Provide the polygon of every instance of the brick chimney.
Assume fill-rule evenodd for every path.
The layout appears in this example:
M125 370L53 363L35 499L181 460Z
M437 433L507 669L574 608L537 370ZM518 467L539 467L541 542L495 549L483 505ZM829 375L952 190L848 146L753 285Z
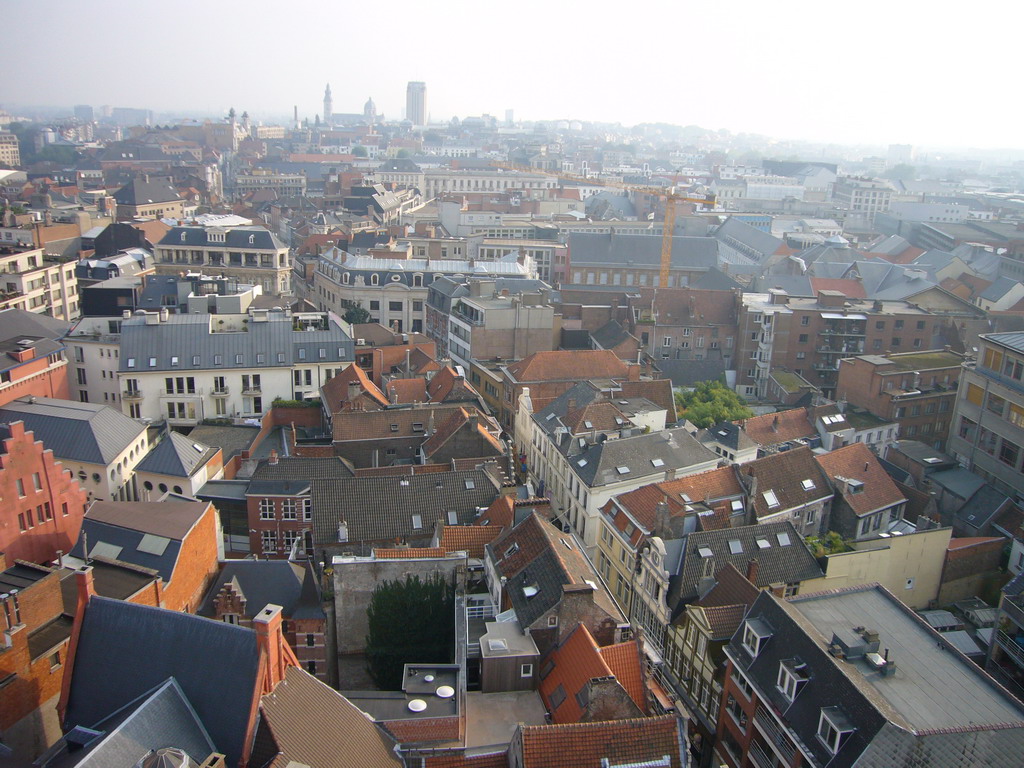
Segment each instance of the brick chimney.
M745 575L747 580L751 583L756 585L756 581L759 568L759 563L757 559L750 559L747 564L746 574Z
M655 533L664 538L668 536L669 532L669 507L666 501L662 500L657 503L655 514Z
M288 655L285 650L281 615L282 607L274 604L269 604L253 618L253 626L256 631L258 648L267 660L268 677L264 682L264 690L268 692L273 690L279 682L283 680L288 664Z
M81 629L88 604L91 598L96 595L93 576L93 567L86 565L75 571L74 575L77 594L77 600L74 620L65 663L65 669L61 684L60 696L58 704L58 714L63 724L69 696L70 687Z

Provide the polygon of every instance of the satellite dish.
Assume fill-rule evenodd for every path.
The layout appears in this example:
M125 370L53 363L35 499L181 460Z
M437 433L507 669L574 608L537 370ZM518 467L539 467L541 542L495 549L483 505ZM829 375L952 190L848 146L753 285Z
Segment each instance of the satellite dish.
M413 712L421 712L425 710L427 706L426 702L421 699L414 699L408 702L408 709Z
M431 674L427 674L423 678L425 682L433 682L435 678L435 676Z
M436 693L438 697L445 699L450 698L454 695L455 691L453 687L444 685L437 688Z

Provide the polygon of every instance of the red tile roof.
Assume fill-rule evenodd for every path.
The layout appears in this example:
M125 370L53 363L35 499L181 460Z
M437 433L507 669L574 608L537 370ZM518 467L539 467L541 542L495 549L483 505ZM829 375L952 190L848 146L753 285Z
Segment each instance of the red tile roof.
M388 406L388 399L381 391L369 378L364 370L357 365L351 364L329 379L321 388L322 397L325 398L327 406L333 414L352 402L349 399L349 384L359 384L360 392L372 404L382 407Z
M393 379L387 383L387 395L392 403L400 404L421 403L428 401L426 390L426 381L421 378L412 378L408 379Z
M523 768L598 768L605 758L611 765L643 763L669 756L671 768L682 768L681 753L685 740L679 726L680 722L673 714L657 717L545 726L522 726L514 739L522 743Z
M613 403L606 401L595 401L583 407L568 412L562 420L565 425L570 428L572 434L583 434L588 433L592 430L603 431L611 431L622 428L630 420Z
M643 713L647 713L646 690L640 647L637 641L633 640L604 647L600 649L600 653L616 678Z
M454 750L447 754L435 754L424 757L422 764L424 768L508 768L508 758L506 750L488 754L467 755L463 750Z
M851 298L867 298L863 285L859 280L839 278L810 278L811 286L817 296L817 291L826 290L833 290L838 291Z
M446 550L442 547L409 547L405 548L373 548L373 554L378 559L404 559L427 558L443 558L446 554Z
M625 379L628 375L628 366L609 350L556 350L537 352L508 366L507 371L519 382L597 379Z
M858 516L907 501L905 497L868 447L862 443L854 443L815 458L836 487L838 492L842 492L837 483L837 478L860 480L864 483L860 493L844 493L842 497Z
M807 409L798 408L789 410L757 416L738 422L750 438L763 447L818 434L810 419Z
M484 447L489 452L480 454L479 458L504 455L504 449L500 442L489 432L481 422L482 418L474 406L469 406L472 410L462 407L458 407L439 423L434 433L424 442L422 449L425 455L429 457L438 451L444 444L461 431L475 429L475 437L482 441ZM474 426L471 421L475 414L477 418Z
M759 589L746 578L731 562L721 569L715 574L716 584L704 597L697 601L697 605L707 608L737 605L750 606L759 594Z
M470 558L483 559L485 555L485 546L500 534L504 528L494 525L488 526L444 526L439 546L446 552L465 551Z
M479 393L466 380L464 376L460 376L451 366L444 366L431 378L427 387L428 396L432 402L464 401L480 399Z
M816 461L813 453L809 447L802 447L792 450L773 454L742 465L740 470L744 475L757 478L757 489L750 501L758 519L803 506L833 495L826 474ZM776 503L771 505L765 495L769 493L774 494Z

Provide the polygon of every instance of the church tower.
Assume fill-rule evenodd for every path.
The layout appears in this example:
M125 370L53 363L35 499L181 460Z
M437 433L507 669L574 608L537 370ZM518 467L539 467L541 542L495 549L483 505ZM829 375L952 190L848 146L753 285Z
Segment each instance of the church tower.
M327 83L323 101L323 119L325 124L329 126L332 124L333 108L333 103L330 85Z

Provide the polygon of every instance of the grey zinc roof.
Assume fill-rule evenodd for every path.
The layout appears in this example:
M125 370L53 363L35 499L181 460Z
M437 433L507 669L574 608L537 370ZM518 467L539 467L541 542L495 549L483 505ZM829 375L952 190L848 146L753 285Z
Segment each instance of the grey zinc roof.
M0 421L24 421L26 430L34 432L35 439L43 441L45 447L52 450L56 458L105 465L113 462L117 456L134 443L145 430L145 426L129 418L113 408L103 405L42 398L23 398L9 403L0 409Z
M616 346L626 341L630 338L630 334L621 324L614 320L610 320L604 325L595 331L591 332L591 336L601 349L612 349Z
M406 476L363 477L313 480L311 487L314 541L318 544L338 544L338 525L343 520L348 526L349 543L387 541L405 537L428 536L439 519L448 524L447 511L455 511L459 525L471 523L476 515L476 507L488 507L498 495L497 487L486 470L478 470L417 474ZM421 528L413 528L413 514L420 516ZM466 488L467 481L471 482L473 488Z
M779 583L795 583L822 576L822 570L791 522L787 521L692 533L686 535L686 542L677 582L672 587L670 601L676 604L690 602L698 596L698 585L705 572L715 573L727 564L732 564L742 573L746 573L749 560L756 559L759 565L755 583L759 588ZM766 541L770 545L766 548L758 544L758 540ZM730 541L738 541L740 546L730 545ZM702 554L701 550L710 551L710 555ZM708 567L709 558L713 567Z
M164 434L163 439L150 451L136 467L136 471L178 477L189 477L211 459L219 449L200 443L174 431Z
M718 380L725 374L726 366L724 360L687 360L683 359L677 360L668 359L666 360L656 360L654 365L664 376L670 379L673 387L691 387L701 382Z
M171 677L128 707L130 711L120 713L120 721L108 727L106 722L96 723L92 729L106 731L105 735L88 747L88 753L83 759L74 761L75 768L108 768L112 766L134 766L151 752L167 748L181 749L197 764L201 764L216 748L192 705L175 679Z
M1008 277L1000 277L986 288L980 295L981 298L991 301L997 301L1007 294L1010 290L1019 285L1018 281Z
M573 233L569 235L570 261L574 268L592 265L644 266L655 268L660 265L661 251L661 238L639 235ZM708 269L718 266L719 256L717 240L709 237L692 237L674 236L672 250L672 268Z
M1007 347L1015 351L1024 353L1024 332L1003 332L1005 333L983 334L981 338Z
M197 611L199 616L214 617L214 601L223 585L233 582L246 599L246 613L250 618L260 612L268 603L281 606L284 619L307 618L325 618L316 589L304 589L307 581L313 581L315 587L315 577L309 565L280 560L238 560L227 562L212 582L201 606Z
M192 705L218 751L226 754L229 765L237 765L242 755L251 706L256 690L259 656L255 631L189 614L94 596L89 602L82 624L73 669L66 673L73 674L64 726L68 729L77 726L90 727L113 714L173 676Z
M164 202L178 201L183 199L178 193L168 182L167 177L158 177L151 179L143 177L137 177L124 186L115 193L114 198L118 204L138 206Z
M754 227L740 219L730 217L714 232L714 237L746 255L759 261L773 254L784 244L782 240L770 234Z
M74 557L85 560L86 556L84 549L87 541L90 556L94 555L151 569L157 572L166 585L171 579L181 550L181 541L164 537L154 537L141 531L129 529L85 518L77 541L69 554ZM138 549L145 539L148 542L157 541L163 548L159 554ZM151 550L156 549L147 545L142 545Z
M146 326L145 317L132 317L122 324L120 367L121 373L163 371L178 372L200 370L289 367L293 365L351 361L355 357L352 340L331 315L329 331L293 331L292 319L279 312L270 312L267 322L258 322L252 317L246 325L248 331L229 333L210 332L217 329L215 315L170 314L165 321Z
M663 474L668 469L684 468L716 459L716 455L700 443L682 427L601 442L574 456L570 463L571 468L581 481L591 488ZM656 467L657 460L663 462ZM581 467L580 460L586 461Z
M208 236L211 230L221 231L217 228L193 227L172 227L161 240L159 245L172 246L221 246L226 250L248 251L263 250L279 250L287 247L270 231L265 228L257 226L241 226L226 229L224 241L211 241Z
M6 354L21 349L19 342L26 340L33 341L34 357L43 357L60 351L64 345L60 340L70 329L70 324L38 314L15 308L0 310L0 370L7 370L22 364L15 361Z
M268 459L261 460L251 477L246 495L296 495L308 492L311 479L351 478L354 474L349 466L338 457L280 457L275 464Z

